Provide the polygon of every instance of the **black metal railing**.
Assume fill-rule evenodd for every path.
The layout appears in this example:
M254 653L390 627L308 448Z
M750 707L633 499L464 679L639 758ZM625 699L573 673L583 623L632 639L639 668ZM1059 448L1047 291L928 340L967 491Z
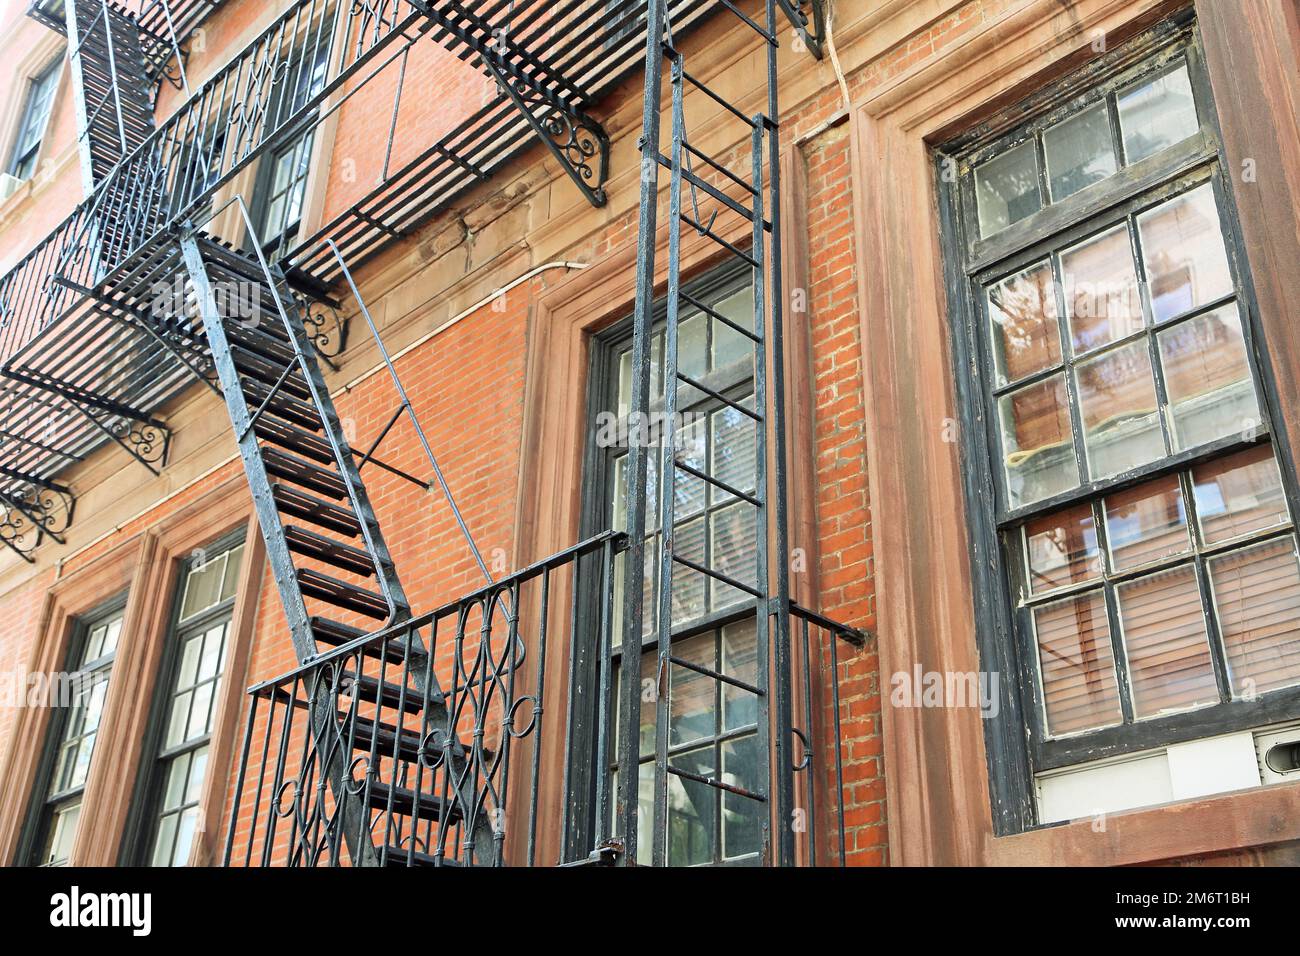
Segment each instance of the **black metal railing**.
M519 866L609 863L618 858L622 842L611 807L616 673L605 662L612 630L614 565L626 542L622 534L604 533L405 624L336 648L289 672L252 688L223 862L235 866ZM860 643L860 634L819 616L795 607L798 678L792 682L794 725L776 731L791 739L796 760L788 768L775 768L770 786L789 788L800 813L786 825L796 828L799 864L822 865L843 861L843 787L839 727L838 663L841 643Z
M265 151L301 133L322 101L399 39L425 18L408 0L372 0L363 4L342 0L299 0L228 64L212 77L169 119L106 175L89 198L0 280L0 361L7 361L35 336L83 298L70 287L92 288L164 230L204 204L223 185Z

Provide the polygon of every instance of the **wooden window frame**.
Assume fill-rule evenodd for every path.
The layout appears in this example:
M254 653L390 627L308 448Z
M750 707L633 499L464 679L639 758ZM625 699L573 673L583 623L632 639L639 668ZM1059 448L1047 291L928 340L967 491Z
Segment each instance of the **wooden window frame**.
M1088 65L1042 87L1023 102L1018 123L1011 130L977 127L934 150L955 369L971 369L956 379L967 473L964 477L976 588L997 597L977 612L976 632L983 668L1015 677L1002 682L1000 708L986 735L996 832L1019 832L1039 825L1032 795L1033 776L1040 771L1299 718L1300 696L1295 686L1271 691L1250 702L1231 699L1199 709L1066 737L1049 738L1033 693L1037 685L1037 651L1027 611L1016 596L1026 587L1019 549L1007 545L1007 532L1027 518L1088 501L1268 441L1272 442L1292 520L1300 513L1297 476L1270 362L1264 350L1257 303L1240 233L1229 168L1199 31L1191 9L1178 12ZM1018 508L1009 507L1005 478L997 464L998 425L988 397L996 393L979 290L989 281L1015 272L1084 237L1096 235L1162 200L1207 183L1212 183L1262 422L1255 436L1235 435L1105 479L1083 480L1073 490ZM1198 110L1208 109L1199 134L1134 164L986 238L974 237L975 212L971 176L975 164L1144 76L1151 75L1185 58ZM1213 654L1218 636L1212 624L1206 635ZM1223 303L1215 301L1188 314L1206 314Z
M265 566L263 544L242 474L237 474L119 543L109 543L79 558L50 588L41 617L43 623L27 667L29 672L55 672L66 658L76 618L88 614L116 594L128 592L123 627L85 795L87 815L79 829L70 862L74 866L116 866L125 854L137 771L146 755L143 737L158 676L180 568L194 548L229 533L243 533L246 557L240 573L229 654L218 700L201 812L203 839L196 839L191 865L215 864L220 858L222 826L238 748L238 730ZM12 745L0 776L0 862L15 862L26 810L32 800L49 716L49 708L23 708L15 725Z
M141 759L137 769L132 807L119 857L119 866L151 865L163 791L167 782L166 767L181 755L208 746L210 756L218 733L216 721L224 689L229 689L229 666L234 654L238 621L235 616L240 593L181 622L180 618L188 574L198 562L192 555L180 562L170 594L169 622L149 705ZM223 618L229 623L224 658L214 693L213 708L214 730L203 737L185 741L181 747L164 752L162 742L169 709L166 705L173 696L180 665L179 644L182 636L210 626ZM221 555L243 545L239 581L245 581L244 564L249 558L247 529L242 527L222 535L198 550ZM222 771L210 758L201 790L206 791L213 775Z
M60 54L35 72L26 82L16 125L13 132L9 158L5 166L5 173L23 181L30 179L39 171L40 160L58 94L63 62ZM20 156L19 151L23 134L31 119L37 85L47 81L51 84L45 108L45 116L40 120L39 135L32 147ZM31 170L25 175L20 176L17 171L19 163L27 158L31 159Z
M47 838L53 806L71 801L72 796L67 792L56 795L49 793L61 746L66 742L63 737L70 714L67 707L52 708L45 730L44 745L16 858L28 867L45 865L39 858ZM122 592L84 615L78 615L72 626L72 633L64 651L64 672L70 671L73 662L79 658L91 631L101 623L117 618L124 619L128 595ZM104 681L111 686L113 664L116 659L116 647L113 652L100 660L87 662L80 670L105 671ZM87 786L84 781L76 795L84 807ZM109 688L105 688L106 707Z

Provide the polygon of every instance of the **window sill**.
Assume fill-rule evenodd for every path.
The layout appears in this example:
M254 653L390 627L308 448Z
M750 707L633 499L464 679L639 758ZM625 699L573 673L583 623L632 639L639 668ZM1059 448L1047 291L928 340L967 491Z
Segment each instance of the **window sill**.
M1217 796L1113 814L1095 821L1089 818L1005 837L990 837L985 845L984 863L997 866L1110 866L1154 863L1300 840L1300 786L1289 781Z

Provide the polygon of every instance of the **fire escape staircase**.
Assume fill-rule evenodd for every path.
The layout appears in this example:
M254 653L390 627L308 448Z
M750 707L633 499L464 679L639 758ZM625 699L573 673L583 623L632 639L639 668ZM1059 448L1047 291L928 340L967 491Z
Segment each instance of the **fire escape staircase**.
M360 473L366 463L388 468L375 455L379 441L362 455L350 447L324 380L317 351L309 335L301 294L290 288L283 272L258 253L252 256L192 230L178 239L191 294L185 305L199 314L235 434L295 652L302 662L410 619L412 612ZM402 667L406 688L365 674L351 675L357 697L379 710L397 700L409 701L422 732L376 723L369 716L341 714L327 687L317 684L307 701L315 746L330 753L322 763L344 823L335 832L347 841L350 859L361 866L406 856L416 819L454 825L471 801L461 794L445 800L432 788L418 792L403 783L410 774L444 757L435 772L444 774L453 792L471 754L466 743L455 738L436 676L423 663L428 653L416 632L369 648L366 653ZM375 746L396 751L396 766L383 779L376 769L359 788L351 771ZM463 861L486 863L492 859L493 837L485 820L469 826ZM380 440L404 412L419 429L403 390L402 401ZM248 230L254 229L245 205L239 203ZM415 853L414 863L433 862L426 854ZM237 298L243 304L235 311L228 306Z

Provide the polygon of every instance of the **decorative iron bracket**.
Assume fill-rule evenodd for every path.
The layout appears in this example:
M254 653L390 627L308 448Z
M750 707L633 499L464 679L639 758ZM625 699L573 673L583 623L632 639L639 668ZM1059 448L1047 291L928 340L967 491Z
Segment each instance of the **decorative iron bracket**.
M813 56L820 61L824 57L823 46L826 36L826 15L824 0L776 0L792 24L796 33Z
M8 468L0 467L0 476L20 483L0 493L0 541L29 563L35 562L32 553L46 534L59 543L66 543L63 534L71 523L76 498L68 488L42 479L34 478Z
M593 206L602 207L607 199L603 188L609 169L609 138L602 126L575 104L589 99L573 82L514 42L507 26L498 26L470 11L457 0L409 0L434 23L477 54L480 62L559 162L566 173Z

